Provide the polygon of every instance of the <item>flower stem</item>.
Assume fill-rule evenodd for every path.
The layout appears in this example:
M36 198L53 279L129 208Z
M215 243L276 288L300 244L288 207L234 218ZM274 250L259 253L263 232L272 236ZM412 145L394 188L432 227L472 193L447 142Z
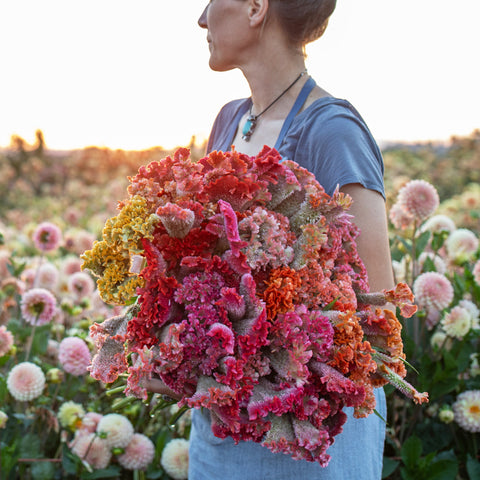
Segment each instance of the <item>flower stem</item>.
M39 316L39 314L37 314L37 316L33 325L33 327L30 335L27 342L26 350L26 354L25 361L28 361L30 354L32 345Z

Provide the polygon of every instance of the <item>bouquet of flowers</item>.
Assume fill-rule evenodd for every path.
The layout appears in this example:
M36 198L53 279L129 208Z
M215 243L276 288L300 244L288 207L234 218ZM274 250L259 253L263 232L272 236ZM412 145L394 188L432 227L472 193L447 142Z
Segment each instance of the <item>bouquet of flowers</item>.
M338 191L329 197L311 173L294 162L282 159L276 150L265 147L255 158L235 152L213 152L195 163L187 149L178 149L174 155L140 168L138 174L130 179L129 198L119 204L120 213L106 222L102 239L83 255L84 266L98 276L98 286L103 299L111 304L130 305L125 314L90 327L98 349L90 367L92 376L108 384L124 373L128 376L125 394L147 398L141 381L155 375L181 397L179 405L210 409L213 433L218 437L257 441L273 451L326 465L330 457L326 452L346 420L344 406L354 407L357 418L371 414L375 409L374 389L389 382L420 404L428 399L403 380L406 374L399 321L391 310L382 308L388 301L398 306L403 316L414 315L413 296L406 284L399 284L394 290L369 293L366 271L355 246L358 230L347 211L352 199Z

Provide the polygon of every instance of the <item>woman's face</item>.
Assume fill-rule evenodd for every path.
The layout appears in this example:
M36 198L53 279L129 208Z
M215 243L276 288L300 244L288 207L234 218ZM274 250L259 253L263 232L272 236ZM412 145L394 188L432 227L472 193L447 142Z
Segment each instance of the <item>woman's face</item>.
M245 57L245 50L249 43L248 12L248 3L244 0L211 0L205 8L198 21L200 27L207 29L207 40L209 45L210 55L210 59L209 64L212 69L218 71L226 71L237 67L242 64L242 58Z

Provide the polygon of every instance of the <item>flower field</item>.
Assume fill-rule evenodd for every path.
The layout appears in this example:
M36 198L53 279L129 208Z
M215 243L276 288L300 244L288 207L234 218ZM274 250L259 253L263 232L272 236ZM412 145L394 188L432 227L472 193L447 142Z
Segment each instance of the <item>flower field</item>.
M332 406L339 399L321 386L325 368L320 337L329 349L338 335L322 317L308 318L310 291L295 292L297 279L305 277L293 233L273 228L280 220L276 207L255 209L219 199L222 217L213 215L207 230L201 231L188 211L205 217L218 184L188 203L157 204L144 193L153 187L147 169L137 176L138 168L171 154L159 148L141 152L127 152L93 148L72 152L49 152L39 131L33 147L16 137L11 148L0 153L0 459L0 479L70 479L80 478L187 479L190 407L208 406L220 417L216 433L244 438L263 437L269 428L260 422L235 430L245 398L253 392L248 415L299 415L295 397L305 394L305 377L319 376L318 386L300 418L312 420L313 404L322 390ZM392 254L396 281L409 286L415 295L416 313L396 308L407 362L400 362L401 352L385 332L363 328L356 347L365 349L364 340L375 347L371 364L345 367L351 404L360 412L373 410L364 391L370 374L381 363L395 380L386 385L388 409L383 478L421 480L480 479L480 187L478 175L480 136L476 131L471 137L454 139L443 150L431 145L389 148L384 151ZM177 341L187 326L158 333L172 342L162 353L164 361L153 364L143 355L157 334L143 327L166 305L148 293L161 283L155 274L131 275L143 266L121 266L123 248L131 259L142 250L151 263L162 257L178 274L174 283L159 286L189 318L210 318L203 299L210 298L219 315L243 322L254 315L257 345L249 344L249 359L242 360L233 346L243 341L227 320L225 325L208 320L202 337L198 328L190 333L217 360L211 365L197 352L181 352L189 358L188 368L182 368ZM307 369L306 351L297 349L287 374L272 386L265 364L285 361L280 352L288 335L293 345L316 343L318 374ZM177 392L184 388L187 395L178 406L142 389L139 374L149 369L161 374ZM287 451L296 456L311 454L325 461L322 436L305 438L300 427ZM232 258L224 264L198 264L198 250L215 244L215 251L244 252L248 265ZM137 316L129 338L137 343L124 359L116 356L126 336L119 325L104 320L127 318L133 310ZM353 290L340 289L331 278L329 296L336 310L352 301ZM347 263L357 266L337 284L362 285L361 269L350 250ZM192 230L198 230L196 245L185 256L190 264L181 266L178 254L185 246L182 240ZM320 260L305 246L303 257L311 272L324 275ZM334 214L325 216L343 241L353 233ZM430 403L414 402L395 389L411 394L407 380L421 392L428 392ZM242 241L259 228L269 232L267 247ZM198 192L193 162L181 190ZM268 181L265 171L250 186L247 174L241 188L255 199L255 182ZM191 394L199 376L213 396ZM281 406L274 402L267 387L288 392ZM163 219L164 230L150 228L151 211ZM256 291L251 282L270 272L264 288ZM282 340L264 329L276 319ZM191 144L191 159L200 160L204 148ZM253 373L260 378L261 389L243 380ZM309 339L299 330L285 325L308 325ZM292 221L310 239L321 238L319 232L304 230ZM136 290L144 295L140 306L132 305ZM266 448L276 449L279 444L267 434ZM231 392L219 387L214 379L230 382ZM257 305L260 298L267 306L264 320ZM242 283L234 281L231 268L242 273ZM336 262L346 248L337 241ZM227 410L221 402L237 393ZM341 355L328 364L340 369ZM344 209L339 198L329 208ZM303 282L319 289L313 277ZM307 190L314 188L297 172ZM126 201L129 175L131 200ZM126 224L135 233L125 236ZM332 414L329 424L341 421ZM268 342L272 351L263 357ZM394 369L406 378L393 377Z

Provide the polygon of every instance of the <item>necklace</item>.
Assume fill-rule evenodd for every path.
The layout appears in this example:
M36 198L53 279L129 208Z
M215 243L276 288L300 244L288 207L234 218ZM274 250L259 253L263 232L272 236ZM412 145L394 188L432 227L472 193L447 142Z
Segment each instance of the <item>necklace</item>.
M250 108L249 114L243 128L242 133L242 139L247 142L249 141L255 130L258 118L262 115L271 107L285 94L307 73L307 70L303 70L299 75L281 94L277 97L262 111L259 114L255 115L252 114L253 102Z

